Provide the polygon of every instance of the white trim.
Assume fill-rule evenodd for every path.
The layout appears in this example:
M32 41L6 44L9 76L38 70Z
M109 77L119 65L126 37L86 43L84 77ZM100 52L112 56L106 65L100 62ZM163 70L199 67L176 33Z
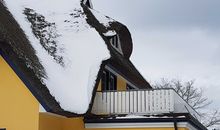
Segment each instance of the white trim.
M123 55L123 54L121 46L121 42L120 38L118 34L115 35L111 37L113 38L110 38L110 43L113 48L116 49L119 53ZM116 36L117 37L118 49L113 43L115 39Z
M161 122L156 122L154 123L85 123L85 128L172 128L174 127L174 123L172 122L163 123ZM188 128L190 130L198 130L190 124L186 122L178 122L177 125L178 128L182 127L183 128Z
M115 75L118 76L122 77L122 80L123 78L126 82L128 84L134 88L136 89L140 89L134 85L126 79L121 75L119 74L110 67L106 65L105 68L106 69Z

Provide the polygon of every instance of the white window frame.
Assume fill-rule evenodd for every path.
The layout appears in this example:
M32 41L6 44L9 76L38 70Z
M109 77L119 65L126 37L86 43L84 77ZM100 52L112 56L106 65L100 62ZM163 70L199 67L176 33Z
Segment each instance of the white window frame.
M110 38L110 43L114 49L116 49L119 53L124 54L122 53L122 49L121 49L121 42L120 42L120 39L118 35L116 35ZM117 40L118 47L116 47L116 45L113 43L116 42L116 40ZM117 38L117 39L116 38Z

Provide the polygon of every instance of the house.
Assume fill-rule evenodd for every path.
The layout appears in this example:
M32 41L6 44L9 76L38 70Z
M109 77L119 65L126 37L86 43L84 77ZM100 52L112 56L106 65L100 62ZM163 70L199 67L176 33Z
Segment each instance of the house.
M52 2L49 0L21 0L17 1L11 0L0 0L0 7L0 101L1 105L0 110L0 129L13 130L67 130L76 129L81 130L106 129L136 129L157 130L161 129L198 130L207 130L197 119L198 114L171 89L163 90L153 90L149 84L141 75L129 59L132 52L132 41L130 33L126 26L112 19L101 14L93 9L92 4L90 0L55 0Z

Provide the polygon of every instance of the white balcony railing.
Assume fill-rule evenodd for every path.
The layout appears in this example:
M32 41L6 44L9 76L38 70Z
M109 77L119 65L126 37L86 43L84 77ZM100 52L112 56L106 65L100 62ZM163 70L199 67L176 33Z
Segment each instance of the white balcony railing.
M154 90L141 90L119 91L115 91L97 92L96 95L93 106L92 111L93 114L102 115L114 115L127 114L148 115L160 114L173 113L189 113L196 118L200 117L199 116L195 110L190 106L172 89L158 89Z

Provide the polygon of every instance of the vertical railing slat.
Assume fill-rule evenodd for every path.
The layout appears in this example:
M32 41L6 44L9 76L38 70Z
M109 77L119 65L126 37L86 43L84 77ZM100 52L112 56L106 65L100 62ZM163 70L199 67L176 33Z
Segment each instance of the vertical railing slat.
M145 110L146 105L145 107L145 104L146 103L145 100L146 102L145 91L141 91L142 100L141 101L142 106L141 111L141 113L147 112Z
M121 92L118 92L117 95L118 100L117 103L117 113L122 113L122 105Z
M137 103L138 98L137 91L133 91L133 113L137 113L138 107L138 101Z
M161 110L162 112L165 108L164 95L164 91L161 91L161 100L160 98L161 102Z
M122 100L122 112L123 114L126 113L126 97L125 92L121 92Z
M150 97L149 92L151 91L145 91L145 100L146 98L145 105L145 110L146 112L150 112Z
M138 109L137 107L137 112L139 113L143 112L141 111L142 109L142 94L141 96L142 92L141 91L137 91L137 103Z
M132 91L130 91L129 101L130 103L129 102L130 106L129 104L130 109L129 112L132 113L134 112L134 92Z
M170 112L174 112L174 91L173 90L169 90L170 92Z
M129 108L130 104L129 98L130 96L130 92L126 91L128 92L125 92L125 103L126 101L125 108L125 113L129 113L130 111L130 106Z

